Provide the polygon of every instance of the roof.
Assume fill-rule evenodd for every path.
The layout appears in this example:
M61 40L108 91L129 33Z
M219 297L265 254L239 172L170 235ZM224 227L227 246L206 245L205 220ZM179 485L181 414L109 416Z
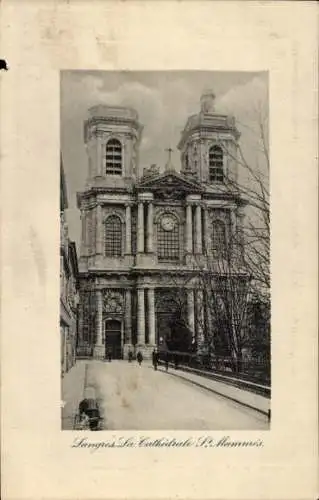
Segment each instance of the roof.
M63 211L68 208L68 203L67 188L63 163L62 152L60 155L60 210Z
M186 193L197 193L202 192L201 186L197 181L188 179L182 174L172 170L168 170L163 173L158 175L142 177L136 186L137 190L147 190L154 191L166 189L172 190L172 189L185 192Z
M96 105L88 109L88 116L84 123L84 142L87 143L91 136L91 134L96 132L103 124L122 125L129 125L130 129L139 141L143 128L143 127L138 120L138 114L134 109L125 107L102 105Z
M194 115L192 115L189 117L183 130L181 133L181 138L179 142L177 147L181 150L188 138L193 132L198 131L205 131L217 133L219 132L222 133L228 132L234 136L236 140L241 136L236 126L235 118L231 116L214 112L208 113L199 112L201 113Z

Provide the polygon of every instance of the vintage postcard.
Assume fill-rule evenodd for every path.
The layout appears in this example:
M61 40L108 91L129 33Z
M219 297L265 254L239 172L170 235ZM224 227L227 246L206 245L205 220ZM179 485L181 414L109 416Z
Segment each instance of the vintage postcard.
M75 429L86 424L105 430L193 430L268 429L270 424L270 232L268 110L268 74L244 72L162 71L144 72L62 71L61 78L61 361L63 402L62 429Z
M318 495L317 444L316 235L316 48L315 5L307 2L118 2L28 1L23 3L3 2L0 21L3 34L0 69L2 210L2 472L3 499L222 499L313 500Z

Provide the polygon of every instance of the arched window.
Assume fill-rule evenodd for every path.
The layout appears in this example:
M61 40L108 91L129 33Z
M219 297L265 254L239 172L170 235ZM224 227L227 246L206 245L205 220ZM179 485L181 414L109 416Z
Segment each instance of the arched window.
M220 146L212 146L209 151L209 180L212 182L223 182L224 178L223 169L223 152Z
M119 140L115 139L110 139L106 145L106 174L117 175L122 175L122 146Z
M213 222L212 233L212 251L214 256L220 258L226 258L226 227L224 222L218 220Z
M122 255L122 225L121 221L119 217L115 215L111 215L106 219L105 224L105 256L118 257Z
M185 169L188 170L189 170L189 165L190 167L189 162L189 156L187 152L185 154Z
M163 261L179 261L180 257L180 242L179 227L179 223L177 219L174 215L170 214L163 214L158 223L157 228L157 246L158 260Z

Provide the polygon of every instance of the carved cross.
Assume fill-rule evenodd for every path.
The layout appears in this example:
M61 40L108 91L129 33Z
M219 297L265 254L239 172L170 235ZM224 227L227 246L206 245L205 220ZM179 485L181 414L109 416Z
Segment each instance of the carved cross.
M166 148L168 149L164 150L168 152L168 163L172 162L171 161L171 155L173 151L173 149L171 148Z

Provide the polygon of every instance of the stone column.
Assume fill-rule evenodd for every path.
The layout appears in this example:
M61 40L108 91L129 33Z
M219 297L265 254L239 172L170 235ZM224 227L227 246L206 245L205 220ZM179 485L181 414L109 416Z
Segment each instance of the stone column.
M100 204L98 204L96 208L96 252L99 256L103 254L103 233L102 212L102 208Z
M186 251L189 255L193 253L193 245L192 224L192 206L191 204L187 204L186 209Z
M143 202L139 202L138 205L138 210L137 231L137 252L139 253L143 253L144 251L144 207Z
M130 204L126 204L126 211L125 226L126 230L125 249L125 253L129 255L130 255L132 251L131 248L132 248L131 241L131 236L132 232L131 227L131 206Z
M155 309L154 292L154 288L148 288L147 292L148 298L148 314L149 336L149 343L150 345L154 345L156 344L155 333Z
M100 358L104 357L103 334L103 302L102 291L97 289L96 293L97 315L96 327L97 331L97 335L96 342L94 348L94 357L96 358Z
M195 218L196 216L196 224L195 239L196 237L195 244L195 253L201 254L202 252L202 230L201 211L201 207L198 203L196 206Z
M203 237L204 243L203 253L207 254L208 252L209 254L209 227L208 210L206 206L203 206L203 214L204 222L203 233L204 239Z
M192 289L188 289L187 292L187 299L188 319L188 323L189 327L193 334L194 334L195 330L195 326L194 309L194 290Z
M145 314L144 293L144 289L140 287L137 291L138 298L137 309L137 316L138 314L137 323L137 344L140 345L144 345L145 343Z
M125 344L132 344L132 303L131 290L126 288L125 293Z
M198 345L203 344L204 340L204 308L203 291L201 290L197 290L197 301L196 299L197 305L197 339Z
M147 251L150 253L154 252L153 251L153 203L149 202L148 206L147 219Z

